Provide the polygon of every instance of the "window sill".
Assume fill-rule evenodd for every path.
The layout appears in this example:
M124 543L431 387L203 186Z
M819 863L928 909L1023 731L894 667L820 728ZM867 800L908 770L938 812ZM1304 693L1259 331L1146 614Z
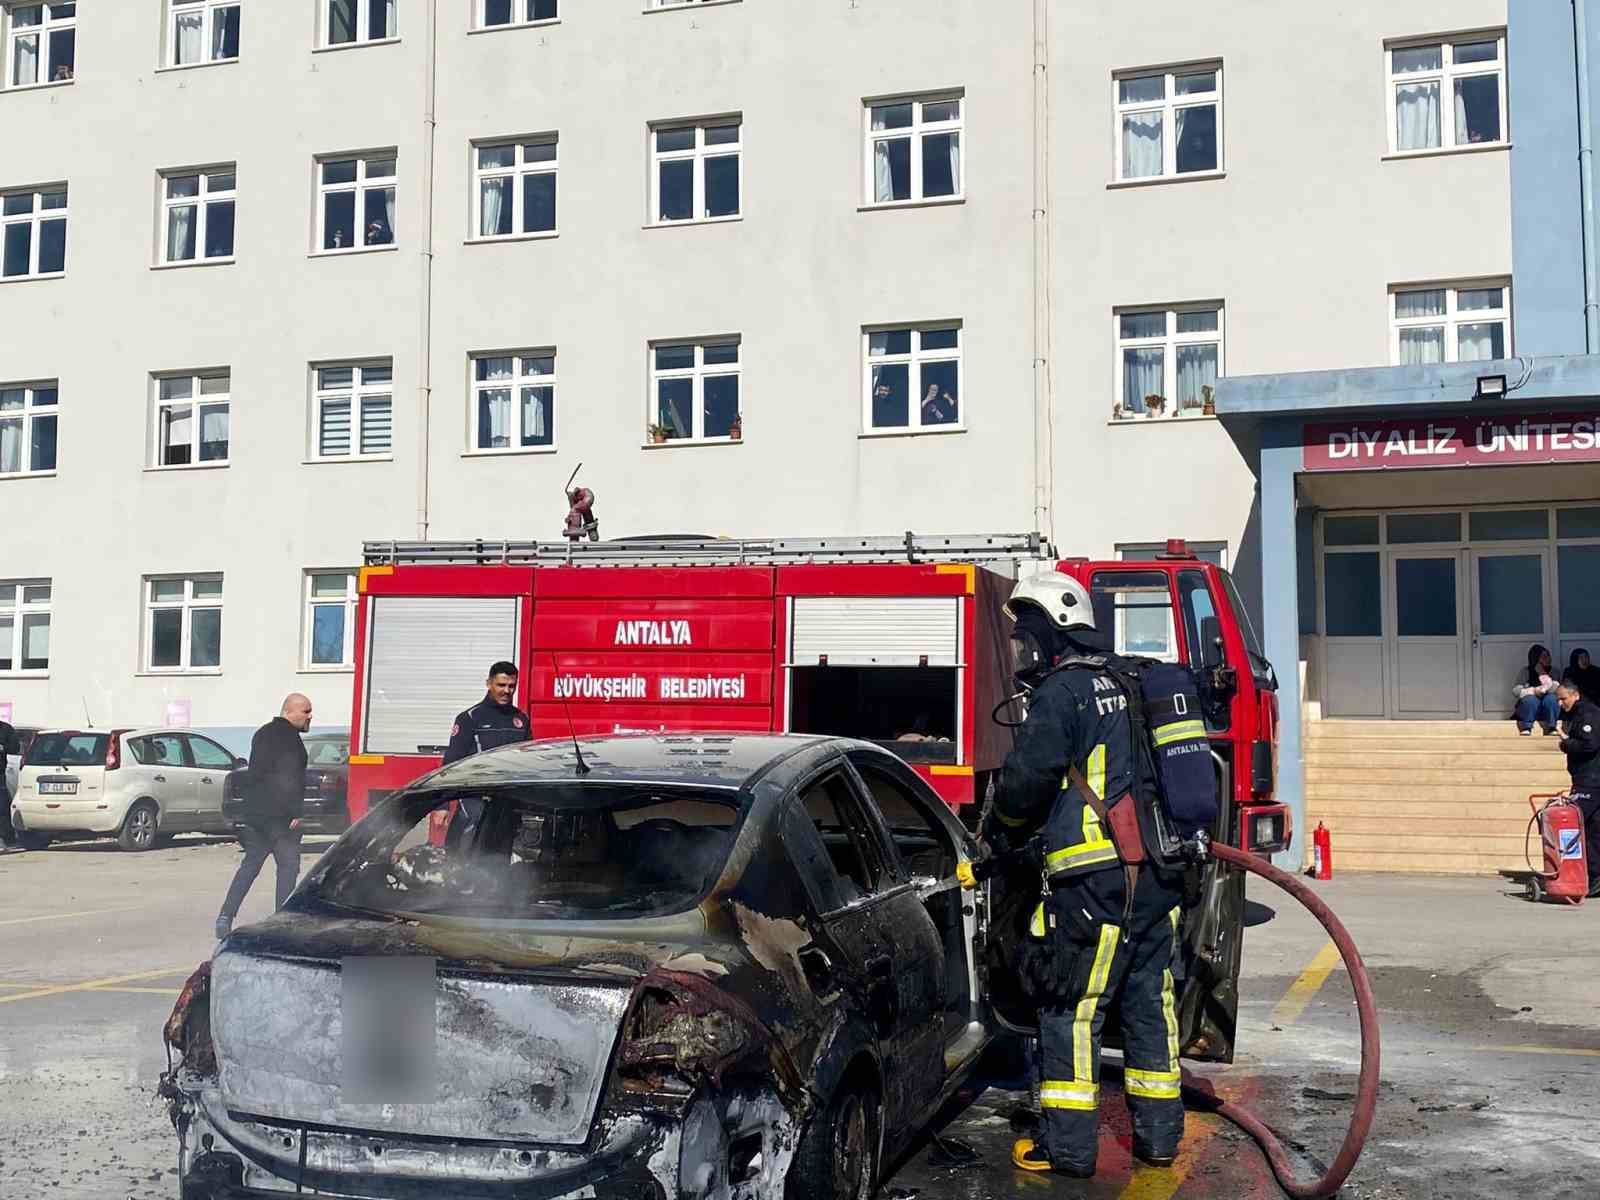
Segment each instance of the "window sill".
M966 198L964 194L959 196L900 201L863 203L857 207L857 212L868 212L955 206L964 205Z
M336 465L391 462L396 461L391 453L386 455L350 455L319 458L303 458L301 465L313 466L320 465Z
M219 67L237 64L240 60L236 58L231 59L222 59L190 64L172 64L155 68L156 74L191 71L213 67Z
M859 439L902 438L925 436L937 436L966 433L968 429L962 424L909 428L877 429L862 430L858 435Z
M1513 147L1510 141L1492 143L1472 144L1464 146L1434 148L1406 151L1392 151L1381 156L1380 161L1395 161L1508 151Z
M140 670L135 672L135 677L148 678L195 677L216 677L223 674L222 668L212 668L186 669L177 668Z
M46 670L38 670L0 671L0 678L7 679L48 679L51 675L47 668Z
M64 80L50 80L28 84L10 86L3 89L3 93L26 92L34 92L69 86L76 82L75 78Z
M666 221L649 222L641 227L646 230L679 228L687 226L696 226L738 223L744 219L742 213L729 216L713 217ZM739 2L739 0L717 0L722 3Z
M297 669L296 674L305 675L328 675L353 674L354 670L353 665L339 665L337 666L303 666Z
M312 259L333 258L339 258L357 255L399 251L400 247L396 244L315 250L310 251L307 257Z
M225 257L198 259L190 261L185 261L151 264L151 270L172 270L188 268L234 265L237 260L232 256Z
M525 29L544 28L561 24L561 18L557 18L528 22L517 22L472 28L467 31L469 35L477 35L498 33Z
M697 2L647 5L641 12L647 14L688 10L689 11L712 7L719 7L742 2L742 0L701 0Z
M1113 190L1219 180L1225 178L1227 173L1225 169L1197 172L1122 180L1110 180L1106 186L1107 190Z
M312 53L317 54L324 54L375 47L395 45L399 44L402 40L399 36L387 38L328 45L314 47Z
M0 473L0 482L31 479L54 478L57 473L54 469L49 471L21 471Z
M736 446L742 444L743 439L725 438L678 438L660 442L647 441L641 445L642 449L651 451L677 447ZM724 3L732 0L723 0Z
M1136 427L1215 422L1219 418L1214 414L1209 415L1201 413L1190 416L1175 416L1155 418L1135 417L1109 419L1106 424L1113 427Z
M496 449L475 449L462 452L460 458L479 458L488 459L514 457L525 455L552 454L559 452L555 445Z
M209 461L196 463L147 466L142 469L146 473L165 473L224 469L230 466L230 461Z
M501 235L486 237L470 237L464 240L464 245L491 245L553 239L559 237L559 231L552 230L519 234Z
M0 277L0 284L36 282L57 280L65 278L66 272L45 273L33 275L11 276Z

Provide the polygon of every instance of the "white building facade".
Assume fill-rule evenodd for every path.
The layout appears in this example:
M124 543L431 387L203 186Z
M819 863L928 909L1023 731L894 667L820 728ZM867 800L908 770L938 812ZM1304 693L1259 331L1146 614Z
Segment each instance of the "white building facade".
M0 704L19 723L256 723L292 688L312 695L321 724L348 721L355 575L364 539L557 537L568 476L595 490L603 536L677 532L798 535L1044 530L1065 553L1111 556L1180 535L1211 548L1255 588L1255 482L1206 403L1217 376L1512 354L1505 0L1356 0L1339 11L1236 0L1214 10L1156 0L1126 14L1085 6L860 0L817 8L752 0L628 4L547 0L86 0L5 5L0 103L0 490L9 520L0 586Z

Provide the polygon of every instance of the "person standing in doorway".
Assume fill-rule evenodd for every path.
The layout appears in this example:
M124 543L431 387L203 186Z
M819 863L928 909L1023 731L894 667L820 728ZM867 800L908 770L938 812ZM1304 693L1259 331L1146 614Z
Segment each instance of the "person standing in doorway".
M296 692L286 697L278 716L257 730L253 738L248 767L240 783L246 803L239 833L244 853L214 926L217 939L226 938L239 909L268 857L274 858L276 866L276 907L282 907L292 892L298 876L307 753L301 737L310 727L313 711L310 699Z
M486 751L529 740L531 736L529 717L514 705L519 674L516 664L503 660L490 666L486 683L486 694L483 700L457 715L441 764L447 765ZM459 803L459 812L451 819L446 846L456 846L476 829L483 812L482 801L464 798Z
M1583 813L1588 879L1590 897L1600 896L1600 707L1583 695L1575 684L1564 681L1557 690L1558 701L1562 710L1565 736L1560 743L1560 748L1566 755L1571 784L1570 797Z

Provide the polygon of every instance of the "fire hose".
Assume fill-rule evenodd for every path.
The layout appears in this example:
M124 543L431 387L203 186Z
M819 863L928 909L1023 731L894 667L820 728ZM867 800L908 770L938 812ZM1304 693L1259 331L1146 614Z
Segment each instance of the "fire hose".
M1311 1182L1299 1181L1280 1136L1259 1117L1203 1088L1186 1068L1183 1072L1183 1089L1192 1106L1222 1116L1249 1134L1259 1144L1284 1192L1297 1200L1323 1200L1339 1190L1356 1164L1372 1124L1378 1092L1380 1048L1376 1002L1362 958L1349 933L1329 907L1302 880L1251 854L1201 836L1192 845L1197 858L1207 854L1223 863L1262 877L1290 894L1318 920L1337 947L1351 979L1357 1005L1360 1032L1361 1060L1354 1111L1337 1155L1322 1176ZM975 886L977 880L991 873L999 861L1010 856L1004 855L975 864L963 864L959 873L965 886Z

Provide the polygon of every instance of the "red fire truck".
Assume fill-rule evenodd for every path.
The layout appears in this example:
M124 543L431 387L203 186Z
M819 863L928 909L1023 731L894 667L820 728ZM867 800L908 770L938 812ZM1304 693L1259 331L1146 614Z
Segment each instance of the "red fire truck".
M1272 803L1276 685L1226 571L1193 558L1179 542L1152 562L1060 560L1038 534L936 537L744 540L689 538L595 542L368 542L360 578L349 789L351 815L438 766L455 714L481 699L488 665L503 658L521 666L518 703L529 711L534 738L597 734L699 732L812 732L855 736L883 744L903 757L955 809L973 814L1011 744L1011 720L1007 622L1000 610L1018 576L1054 569L1071 573L1092 590L1098 624L1117 651L1195 664L1200 670L1217 760L1240 818L1237 842L1266 851L1288 844L1288 812Z

